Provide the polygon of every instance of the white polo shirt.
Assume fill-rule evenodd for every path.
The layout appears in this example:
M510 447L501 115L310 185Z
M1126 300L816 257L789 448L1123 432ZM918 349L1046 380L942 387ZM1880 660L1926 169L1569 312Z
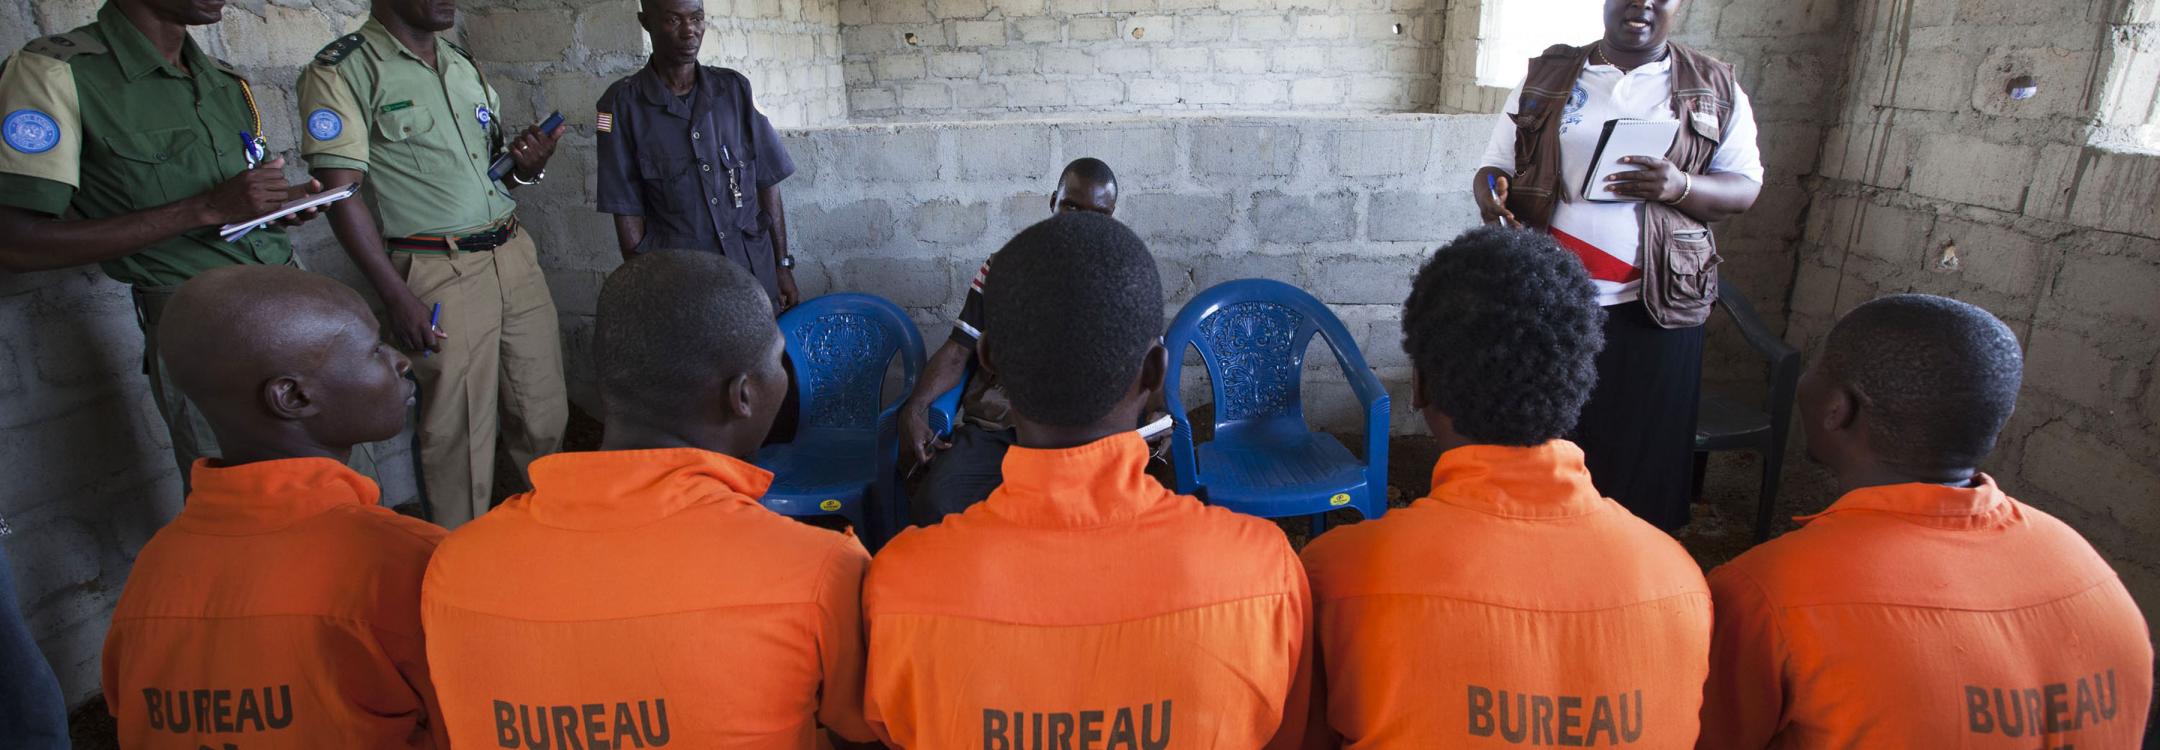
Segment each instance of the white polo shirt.
M1590 265L1600 304L1606 307L1638 300L1641 274L1616 272L1638 268L1641 203L1631 202L1591 202L1576 194L1581 187L1606 121L1614 119L1675 120L1671 107L1671 57L1624 73L1614 66L1587 63L1574 88L1560 120L1562 199L1556 205L1550 226L1581 256L1584 244L1617 262ZM1739 173L1759 183L1765 178L1757 142L1757 127L1748 95L1736 83L1732 122L1724 140L1709 162L1708 174ZM1517 127L1509 116L1519 112L1521 85L1508 97L1505 113L1498 118L1483 165L1514 172Z

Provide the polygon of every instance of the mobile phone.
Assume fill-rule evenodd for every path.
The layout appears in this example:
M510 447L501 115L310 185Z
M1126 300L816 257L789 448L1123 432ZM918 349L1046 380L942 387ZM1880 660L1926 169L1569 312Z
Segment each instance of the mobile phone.
M488 176L491 181L500 181L506 178L514 167L514 162L507 152L492 163L488 172ZM544 133L552 131L563 123L565 117L557 110L539 125L539 130Z

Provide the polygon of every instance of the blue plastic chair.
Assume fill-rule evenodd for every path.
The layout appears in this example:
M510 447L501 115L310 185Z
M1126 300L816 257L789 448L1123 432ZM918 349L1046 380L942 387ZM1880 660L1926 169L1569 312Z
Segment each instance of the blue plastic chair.
M1178 491L1230 509L1263 517L1311 516L1315 536L1325 529L1324 512L1352 506L1369 519L1385 514L1390 400L1381 382L1366 364L1348 330L1322 303L1291 285L1261 278L1229 281L1200 293L1182 309L1170 326L1164 343L1170 352L1166 401L1174 421L1171 453ZM1330 346L1364 410L1366 460L1361 463L1336 437L1307 428L1301 404L1301 376L1307 347L1317 332ZM1197 347L1212 384L1215 425L1213 441L1196 446L1179 385L1186 348Z
M788 516L839 515L852 523L868 548L875 550L900 529L906 516L896 477L898 408L919 375L925 356L919 331L903 310L881 297L843 292L809 300L783 314L778 320L795 373L800 396L798 430L793 442L764 446L754 462L776 476L762 502L766 507ZM895 355L902 359L904 381L892 403L879 403L885 375Z

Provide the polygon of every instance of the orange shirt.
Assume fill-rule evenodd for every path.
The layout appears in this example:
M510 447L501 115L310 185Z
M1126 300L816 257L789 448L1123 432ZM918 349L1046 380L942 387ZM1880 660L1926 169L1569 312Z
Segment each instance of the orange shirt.
M775 515L755 500L770 486L771 474L725 455L688 448L561 454L539 459L530 468L535 487L452 533L429 566L423 596L424 623L450 735L459 748L811 748L820 740L819 723L851 739L871 738L860 714L863 646L858 595L869 556L854 538Z
M1711 603L1701 570L1675 540L1597 493L1575 444L1555 440L1537 448L1470 445L1445 452L1433 470L1433 494L1380 519L1336 529L1315 540L1304 551L1317 604L1327 723L1351 748L1389 748L1557 746L1689 747L1694 742L1711 629Z
M2005 495L1984 475L1976 488L1909 483L1851 491L1799 529L1752 550L1711 573L1717 621L1701 748L2073 748L2084 750L2138 747L2151 699L2153 658L2145 621L2114 572L2083 538L2063 523Z
M103 687L124 748L364 749L445 747L425 658L418 608L422 573L444 530L378 506L377 484L331 459L272 460L217 469L206 459L192 467L193 490L180 514L142 548L117 608L103 654Z
M879 552L866 585L865 609L872 636L866 711L882 739L899 748L1008 750L1142 748L1260 748L1278 735L1294 743L1304 726L1308 680L1309 599L1302 570L1280 530L1263 519L1237 515L1170 492L1145 473L1147 446L1136 434L1122 434L1069 450L1010 449L1003 463L1004 484L985 501L932 527L908 530Z

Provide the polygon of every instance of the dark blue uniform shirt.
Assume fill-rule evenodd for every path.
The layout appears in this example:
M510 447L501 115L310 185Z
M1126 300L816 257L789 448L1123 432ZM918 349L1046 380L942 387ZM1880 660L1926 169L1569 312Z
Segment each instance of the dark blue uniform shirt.
M753 273L776 301L778 294L771 231L774 219L762 211L757 193L792 176L796 166L767 118L755 108L748 79L734 70L700 65L696 85L687 97L677 96L649 66L612 85L599 101L597 208L604 213L645 217L646 233L636 252L664 249L691 249L721 252Z

